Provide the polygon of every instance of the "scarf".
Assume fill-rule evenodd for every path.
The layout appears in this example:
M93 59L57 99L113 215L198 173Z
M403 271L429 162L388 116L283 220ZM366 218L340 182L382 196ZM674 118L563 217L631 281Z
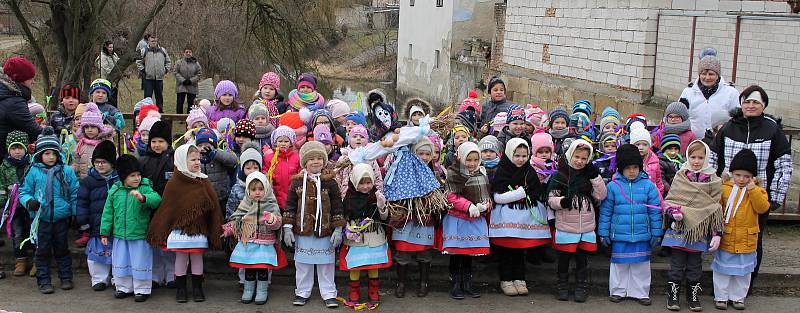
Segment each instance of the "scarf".
M51 222L52 222L55 214L54 209L54 197L53 190L56 180L59 184L62 197L66 197L68 188L66 183L62 164L57 164L49 168L44 165L41 168L46 171L46 183L44 192L44 202L41 207L43 209L48 208L51 210L50 214Z
M266 193L263 201L254 201L248 196L243 199L229 219L234 221L234 235L241 243L246 244L248 240L254 237L259 227L264 226L263 223L259 224L261 218L264 212L269 212L273 214L280 214L280 210L278 207L277 201L272 193L272 186L265 186Z
M483 166L486 168L494 168L498 166L500 159L500 157L499 156L494 159L488 160L482 160Z
M491 193L505 193L520 186L524 187L527 195L530 199L532 205L537 205L539 201L543 200L545 194L535 169L531 166L528 160L520 167L515 166L508 157L504 155L499 162L497 170L495 174L494 180L491 185ZM524 199L522 202L511 204L511 208L517 208L521 209L525 208Z
M744 197L747 192L746 187L743 188L734 183L730 194L726 202L724 217L724 224L728 224L731 218L735 216L742 202ZM739 195L738 200L737 199L736 195Z
M90 139L83 137L78 141L75 151L76 154L80 154L80 151L84 145L98 146L97 145L103 140L94 139Z
M316 201L315 220L314 231L317 231L319 236L321 236L322 226L322 212L321 181L320 179L321 173L314 174L310 174L304 170L303 173L303 182L301 200L301 211L299 212L300 220L300 232L303 232L306 202L306 198L307 186L308 178L311 177L315 184L316 189L316 193L315 197Z
M548 188L548 194L554 190L559 191L561 196L571 198L572 204L569 210L576 208L580 211L585 208L590 211L593 206L593 199L591 198L592 188L590 179L585 173L585 167L579 170L572 167L562 158L559 164L559 169L551 178Z
M298 111L302 108L309 106L315 106L318 108L324 108L325 100L323 96L316 91L309 93L300 93L296 88L289 93L288 97L288 101L291 106L294 110Z
M691 124L690 120L686 120L682 122L677 124L667 124L665 120L664 124L664 133L667 134L680 134L691 129Z
M193 146L196 148L195 144L189 143L182 145L176 149L173 156L174 158L174 167L184 175L190 178L194 178L205 179L209 177L201 172L191 172L189 171L187 162L188 158L188 154L189 148Z
M685 160L687 160L679 170L686 170L695 173L702 173L710 175L716 175L716 170L710 163L709 157L711 156L711 151L708 145L701 140L695 140L687 146ZM697 144L702 144L705 149L705 153L706 157L704 161L703 167L698 171L692 170L690 165L688 161L689 157L688 155L689 151L688 147Z
M12 157L9 155L6 156L6 161L14 167L16 168L27 167L30 163L30 157L27 153L20 159L16 159Z
M703 95L707 100L717 91L719 87L720 80L718 77L718 79L712 86L708 87L707 87L701 83L699 79L698 78L697 84Z
M268 126L256 126L255 129L255 138L260 140L261 139L268 138L269 136L269 130Z
M566 128L561 130L551 129L549 131L550 135L555 139L560 139L566 137L569 133L569 128Z
M280 126L279 115L278 107L277 109L278 102L277 98L272 100L262 98L258 98L257 102L263 104L268 109L269 115L269 119L270 123L276 128Z
M477 170L470 173L460 162L456 162L448 168L447 173L446 190L452 193L456 194L465 198L474 204L482 203L490 200L491 195L489 190L490 186L485 173L485 169L481 167Z
M684 219L675 222L676 230L683 233L688 242L698 242L714 231L723 228L723 212L719 200L721 196L721 180L717 175L711 176L711 181L706 183L700 182L692 182L687 176L687 170L682 169L675 176L668 195L663 199L671 206L679 206Z

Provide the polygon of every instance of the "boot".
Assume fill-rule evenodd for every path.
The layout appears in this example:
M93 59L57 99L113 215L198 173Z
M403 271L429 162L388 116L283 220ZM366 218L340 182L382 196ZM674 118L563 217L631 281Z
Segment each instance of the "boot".
M241 303L248 304L252 302L254 298L256 286L256 282L255 280L251 281L246 280L243 287L243 291L241 299Z
M33 264L29 272L29 277L36 277L37 271L36 265L34 264Z
M395 296L398 298L405 298L405 285L407 278L408 265L402 265L398 264L396 267L396 270L398 278L397 283L395 289Z
M477 291L472 289L471 284L472 275L470 274L462 274L462 292L463 292L465 296L473 298L480 298L481 294Z
M557 300L562 301L569 301L569 288L568 284L569 276L569 272L565 273L557 273Z
M687 283L687 296L686 294L689 310L695 312L699 312L703 310L699 299L702 289L699 282L695 283Z
M203 289L202 290L203 275L192 275L193 302L201 302L205 301L205 297Z
M588 297L589 290L588 273L588 268L576 270L575 276L576 278L574 297L575 302L582 303L586 301Z
M370 278L368 284L368 295L370 302L375 303L380 301L379 290L380 284L380 280L377 278Z
M13 273L13 276L17 276L17 277L25 275L26 273L27 262L28 258L17 258L15 264L15 269Z
M429 273L430 269L430 263L420 262L419 265L420 275L419 288L417 291L417 297L423 297L427 296L428 292Z
M348 282L349 290L349 299L350 301L355 303L359 303L360 299L360 284L361 284L360 280L352 281L352 280Z
M257 283L256 287L255 304L258 305L262 305L266 303L268 299L268 294L269 282L266 280L258 280Z
M673 311L680 311L680 301L679 297L680 291L680 284L673 281L669 281L667 285L667 302L666 309ZM687 292L688 294L688 289Z
M463 300L465 296L464 295L461 282L462 276L460 275L455 275L451 274L450 278L451 282L451 286L450 297L453 299L459 300Z
M82 232L80 237L74 241L74 243L77 247L81 248L86 247L87 244L90 238L89 233L87 232Z
M187 298L187 275L179 276L175 275L176 295L176 301L179 303L185 303L188 301Z

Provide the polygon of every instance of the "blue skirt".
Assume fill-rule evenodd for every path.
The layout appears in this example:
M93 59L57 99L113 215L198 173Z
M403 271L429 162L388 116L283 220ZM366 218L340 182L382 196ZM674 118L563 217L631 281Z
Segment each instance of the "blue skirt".
M114 237L113 244L113 252L112 273L114 277L124 277L131 276L137 280L152 280L152 260L153 256L151 246L144 240L125 240Z
M296 236L294 260L297 262L308 264L330 264L335 263L335 247L331 246L331 236L319 238L314 236L307 236L300 235Z
M250 265L263 264L274 266L278 266L278 255L274 244L271 245L251 243L244 244L240 241L235 247L230 256L230 262L234 263Z
M757 252L740 254L727 252L722 250L720 250L715 253L711 266L713 271L732 276L744 276L753 272L756 266L757 258Z
M612 245L611 262L619 264L632 263L637 263L650 261L651 250L650 241L636 242L632 242L612 241Z
M167 250L181 252L180 250L185 249L208 249L208 241L206 236L202 235L189 235L185 234L180 230L177 229L172 231L169 235L167 239Z
M106 246L102 245L99 235L94 237L91 237L87 243L85 251L88 260L103 264L112 264L112 250L113 242Z
M445 215L442 222L443 247L445 251L449 248L489 248L488 227L484 216L471 221L449 215Z
M425 246L434 246L434 226L425 226L413 221L409 221L403 228L395 229L392 234L392 241L401 241L416 245Z
M669 247L683 248L689 250L704 252L708 251L708 244L705 240L701 240L696 242L689 242L686 240L681 232L678 232L670 228L666 231L662 241L662 246Z
M347 246L346 253L344 257L345 261L343 265L341 261L339 266L346 270L351 270L361 268L366 268L372 266L386 264L390 264L390 255L388 243L381 244L383 245L373 247L367 246Z

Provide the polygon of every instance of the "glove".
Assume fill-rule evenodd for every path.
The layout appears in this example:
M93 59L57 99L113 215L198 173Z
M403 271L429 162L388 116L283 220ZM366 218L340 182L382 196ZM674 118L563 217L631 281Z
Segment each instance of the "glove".
M380 210L381 209L385 208L386 204L386 199L384 195L382 193L378 192L376 194L377 202L377 206Z
M342 238L342 227L337 227L333 232L333 233L331 237L331 243L333 247L337 247L341 245L343 239Z
M650 243L651 247L651 248L655 248L655 247L659 246L661 239L660 237L651 237Z
M593 163L590 162L585 166L584 170L586 174L589 179L593 179L599 176L600 175L600 171L599 170Z
M683 218L683 214L680 212L675 212L677 213L673 213L672 216L675 221L681 221Z
M222 224L223 233L223 237L228 237L234 234L234 228L232 224L232 222L230 222L223 225Z
M611 246L611 242L609 238L610 237L601 237L601 241L602 245L607 246L605 247L609 247Z
M27 206L28 210L34 212L38 211L40 207L40 203L36 200L30 200L29 202L28 200Z
M287 227L285 227L283 231L283 240L286 246L290 248L293 247L295 240L292 229Z
M718 250L720 245L721 239L721 237L719 236L713 236L709 244L709 252L714 252Z
M187 86L192 84L191 80L187 79L185 79L182 83L182 84Z
M211 152L212 148L211 146L207 146L202 149L201 154L206 155L207 155Z
M482 213L487 211L488 207L489 206L485 203L479 203L475 206L477 207L479 212Z
M475 204L471 204L468 210L469 216L473 218L480 216L480 212L478 208Z
M275 218L274 214L268 211L264 211L262 215L262 221L267 224L272 224L275 222Z
M570 197L562 197L562 199L560 201L560 206L564 209L570 209L572 206L572 198Z

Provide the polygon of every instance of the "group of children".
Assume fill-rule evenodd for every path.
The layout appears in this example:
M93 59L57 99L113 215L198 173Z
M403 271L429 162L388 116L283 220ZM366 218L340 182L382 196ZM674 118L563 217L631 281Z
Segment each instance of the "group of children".
M215 101L202 100L188 113L186 133L173 140L172 131L150 99L143 99L135 108L136 133L115 146L112 134L125 127L120 113L105 101L111 90L106 80L96 80L89 92L93 102L79 105L80 89L66 85L60 92L61 105L29 155L25 133L15 132L8 136L8 155L0 167L0 184L17 259L14 276L28 274L28 250L35 246L35 273L41 293L53 293L48 264L55 257L63 290L74 288L66 233L72 223L81 231L76 243L85 247L93 291L102 291L113 284L116 298L134 297L137 302L146 301L153 287L176 287L176 301L187 303L191 284L193 301L204 301L203 253L209 249L226 249L230 267L239 269L243 303L266 304L272 272L288 266L287 251L293 255L296 280L294 305L306 305L316 278L326 307L362 305L361 272L366 272L368 306L379 302L380 270L394 266L397 277L394 295L403 298L413 261L420 276L415 295L426 297L433 252L449 255L450 297L460 299L481 297L472 284L472 257L496 254L500 289L507 296L527 295L525 256L550 247L557 251L557 300L585 302L589 294L588 255L605 248L611 251L609 290L612 303L628 297L650 306L650 251L658 246L671 247L667 308L680 310L679 291L685 287L690 310L702 310L699 299L703 252L714 252L714 292L717 307L744 308L758 230L757 215L770 207L764 190L754 178L757 163L752 152L744 149L732 160L730 177L720 178L709 162L710 151L706 143L693 137L685 103L670 103L659 126L649 131L645 115L633 114L624 119L614 108L605 107L596 126L590 101L576 101L570 113L562 106L548 112L536 105L521 106L505 101L505 83L495 77L489 87L490 99L482 107L473 93L441 120L452 120L452 126L434 128L429 104L417 99L406 107L408 123L402 126L393 104L379 89L368 93L365 113L337 99L327 101L316 91L317 77L303 73L286 99L281 94L279 75L269 72L262 76L254 101L249 107L242 106L235 83L221 80L215 88ZM337 269L349 272L347 299L339 298L333 277ZM503 104L507 108L493 117L480 110ZM570 262L575 261L575 284L570 289Z

